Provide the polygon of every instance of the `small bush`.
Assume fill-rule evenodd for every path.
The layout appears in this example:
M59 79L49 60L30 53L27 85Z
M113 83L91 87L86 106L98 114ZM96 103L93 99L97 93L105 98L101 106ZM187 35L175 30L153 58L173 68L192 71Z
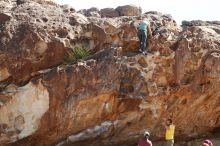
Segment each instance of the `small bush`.
M64 60L63 58L64 63L68 63L80 60L81 59L83 60L84 59L91 55L91 53L87 48L83 47L74 47L76 48L72 48L67 52L66 53L64 56Z

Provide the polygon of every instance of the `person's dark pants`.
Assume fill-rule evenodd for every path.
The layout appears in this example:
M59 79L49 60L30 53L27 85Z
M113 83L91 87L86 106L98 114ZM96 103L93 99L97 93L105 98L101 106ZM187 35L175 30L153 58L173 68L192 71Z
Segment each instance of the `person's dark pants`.
M138 33L139 42L139 46L142 51L145 51L146 47L147 34L146 31L142 30L139 30Z

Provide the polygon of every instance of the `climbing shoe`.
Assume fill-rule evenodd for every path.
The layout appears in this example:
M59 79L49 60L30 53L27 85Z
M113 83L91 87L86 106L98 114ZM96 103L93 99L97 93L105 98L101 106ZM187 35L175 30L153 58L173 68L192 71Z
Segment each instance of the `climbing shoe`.
M143 55L147 55L147 51L143 51L143 53L142 51Z

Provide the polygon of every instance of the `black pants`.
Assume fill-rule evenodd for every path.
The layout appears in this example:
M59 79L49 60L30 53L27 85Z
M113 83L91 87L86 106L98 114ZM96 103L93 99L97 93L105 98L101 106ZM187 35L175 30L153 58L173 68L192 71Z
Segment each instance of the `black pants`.
M142 30L139 30L138 33L139 42L139 46L142 51L145 51L147 43L147 35L146 31Z

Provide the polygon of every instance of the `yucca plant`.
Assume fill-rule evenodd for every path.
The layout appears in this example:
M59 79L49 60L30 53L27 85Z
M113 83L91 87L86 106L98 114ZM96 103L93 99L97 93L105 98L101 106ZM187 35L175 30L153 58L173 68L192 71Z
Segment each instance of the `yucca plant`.
M68 51L67 51L65 55L64 54L63 62L67 64L71 62L77 61L82 59L82 60L86 58L91 55L90 49L89 51L87 48L83 47L74 47L76 48L72 48Z

